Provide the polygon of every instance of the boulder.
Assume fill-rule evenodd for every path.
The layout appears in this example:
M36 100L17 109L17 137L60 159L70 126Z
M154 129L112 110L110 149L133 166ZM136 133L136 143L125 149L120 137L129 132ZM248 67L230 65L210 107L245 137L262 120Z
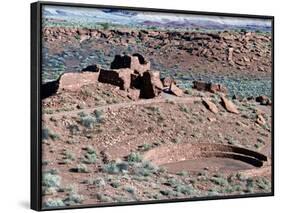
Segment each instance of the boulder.
M203 103L206 107L208 109L212 112L216 114L217 112L218 114L218 110L219 111L217 107L214 103L210 101L205 98L203 98L202 101Z
M264 96L260 96L256 97L256 102L258 102L262 105L271 105L272 103L270 99L266 96L262 95Z
M217 93L218 92L226 94L227 92L227 88L224 86L220 84L210 83L202 81L194 81L193 84L193 88L198 90L201 91L206 91L214 93Z
M198 90L201 91L209 91L210 89L210 83L209 83L202 81L193 81L193 88Z
M159 95L161 92L163 88L163 85L160 79L160 72L158 71L148 71L144 72L142 77L141 80L142 82L140 90L140 97L143 98L153 98Z
M225 97L223 96L221 96L221 99L223 107L229 112L236 114L239 114L239 112L233 102L232 102Z
M264 118L261 114L259 114L256 119L256 123L260 125L265 125L266 124L266 120Z
M173 94L180 97L183 96L184 92L178 87L173 83L170 85L169 91Z
M210 85L210 92L214 93L218 92L225 93L225 95L228 91L226 87L220 84L216 84L212 83Z

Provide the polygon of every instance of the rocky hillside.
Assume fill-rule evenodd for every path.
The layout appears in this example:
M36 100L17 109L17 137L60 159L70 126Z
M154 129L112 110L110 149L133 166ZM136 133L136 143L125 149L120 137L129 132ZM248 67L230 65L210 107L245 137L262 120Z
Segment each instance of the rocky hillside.
M104 40L105 46L109 44L119 46L132 46L140 44L152 55L154 51L161 50L163 54L168 54L173 64L175 58L180 57L184 54L188 54L191 58L185 57L187 60L193 58L187 62L191 64L199 58L203 60L202 63L209 65L210 69L225 67L232 69L242 70L256 72L271 72L271 35L268 33L244 32L191 32L175 31L171 32L167 31L145 30L134 30L130 29L110 30L82 29L48 27L43 29L43 36L45 41L50 44L60 42L69 42L77 40L81 43L92 39L97 40Z

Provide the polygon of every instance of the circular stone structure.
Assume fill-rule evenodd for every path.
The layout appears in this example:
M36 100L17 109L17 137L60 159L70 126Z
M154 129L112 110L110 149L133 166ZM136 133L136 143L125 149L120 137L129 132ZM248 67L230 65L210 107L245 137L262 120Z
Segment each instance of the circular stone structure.
M172 173L176 173L182 171L201 171L206 168L210 171L219 172L249 171L256 170L262 168L266 165L267 160L266 156L260 153L247 149L240 147L228 145L218 144L202 143L196 144L177 144L161 146L151 150L145 153L144 156L145 159L151 161L157 165L165 167L168 171Z

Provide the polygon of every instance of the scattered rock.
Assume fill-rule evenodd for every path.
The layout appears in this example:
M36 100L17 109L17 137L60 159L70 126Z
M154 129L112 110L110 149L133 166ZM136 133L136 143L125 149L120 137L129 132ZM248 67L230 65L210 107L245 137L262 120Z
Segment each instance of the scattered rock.
M259 115L257 115L256 123L260 125L265 125L266 124L266 120L264 118L260 113Z
M101 68L100 67L99 65L93 64L95 65L91 65L83 69L82 68L82 72L99 72Z
M259 96L257 97L256 98L256 102L258 102L262 105L271 105L272 103L270 99L266 96Z
M218 92L222 93L227 94L228 91L226 87L220 84L217 84L211 83L210 88L210 92L214 93Z
M221 96L222 104L228 112L234 113L235 114L239 114L239 112L233 102L232 102L225 97L223 96Z
M175 79L169 76L167 77L161 79L161 80L163 84L164 87L166 87L170 88L171 84L176 84L175 80L173 80Z
M217 121L216 120L216 118L210 117L206 118L211 122Z
M171 93L175 95L180 97L183 96L184 92L178 87L173 83L171 84L169 89Z
M198 90L201 91L206 91L214 93L217 93L218 92L226 94L227 92L227 88L220 84L210 83L202 81L194 81L193 84L193 88Z
M228 51L228 61L232 62L233 60L233 51L234 49L233 48L229 48Z
M217 112L218 114L218 110L219 111L217 107L214 103L210 101L205 98L203 98L202 101L203 103L207 108L208 109L212 112L216 114Z

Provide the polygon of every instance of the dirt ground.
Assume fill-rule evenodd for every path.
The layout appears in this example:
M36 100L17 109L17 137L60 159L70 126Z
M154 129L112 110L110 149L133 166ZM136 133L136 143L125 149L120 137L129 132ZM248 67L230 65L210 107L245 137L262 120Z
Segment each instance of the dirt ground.
M182 88L185 92L181 98L162 92L157 98L131 100L124 91L115 86L98 82L94 82L73 90L62 90L42 101L42 151L43 177L42 182L43 206L47 208L58 206L156 200L175 199L212 196L241 195L271 192L271 119L271 105L262 105L251 98L230 99L237 108L238 113L232 113L224 108L219 94ZM181 48L185 44L172 45L178 39L169 39L158 48L161 39L148 33L147 37L140 41L146 48L142 51L150 61L170 71L161 73L175 76L182 75L189 69L191 74L205 73L223 76L234 75L251 77L267 78L271 76L270 67L271 66L269 49L260 51L264 41L269 42L269 36L251 35L249 42L254 42L260 48L249 55L252 60L243 59L245 64L241 65L238 52L233 55L234 65L229 65L228 59L224 57L223 61L213 58L214 54L201 53L195 48L194 55ZM91 39L83 41L73 37L69 41L69 49L84 49L88 51L92 48L104 50L105 60L103 64L112 58L110 50L115 45L120 47L131 45L137 41L120 42L114 34L107 37L97 34L96 43ZM60 47L67 37L52 37L53 30L45 38L45 46L51 54L61 53L66 50ZM209 100L219 109L217 113L211 112L203 103L203 98ZM79 61L69 59L66 64L66 69L74 69ZM243 40L238 51L249 51L243 45L247 45L242 34L233 34ZM223 52L224 43L229 44L229 40L223 39L216 51ZM185 69L175 74L174 63ZM254 60L260 55L264 57L264 61ZM193 47L201 42L196 40ZM47 74L49 79L55 78ZM184 35L179 35L174 38L179 38ZM102 43L106 38L107 42Z

